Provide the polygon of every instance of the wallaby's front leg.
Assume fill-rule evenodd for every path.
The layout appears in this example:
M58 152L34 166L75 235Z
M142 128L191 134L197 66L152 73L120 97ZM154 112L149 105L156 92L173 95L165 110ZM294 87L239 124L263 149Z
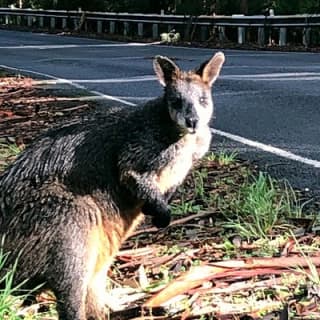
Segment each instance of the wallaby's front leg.
M139 200L144 202L142 209L142 211L145 215L149 215L153 217L152 220L153 225L159 228L163 228L168 226L170 222L171 218L171 213L166 200L158 188L152 180L153 179L146 174L140 174L132 170L129 170L122 174L122 182L135 198Z

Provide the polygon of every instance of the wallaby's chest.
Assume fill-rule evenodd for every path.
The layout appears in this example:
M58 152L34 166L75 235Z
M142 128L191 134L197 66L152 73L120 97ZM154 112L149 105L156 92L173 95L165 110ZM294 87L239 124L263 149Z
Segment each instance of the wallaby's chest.
M203 156L208 150L210 146L211 139L211 135L210 128L204 128L196 134L189 134L185 136L176 144L174 153L167 165L157 172L154 178L155 182L162 193L164 193L175 187L179 186L181 184L192 167L193 163L197 160L203 157Z

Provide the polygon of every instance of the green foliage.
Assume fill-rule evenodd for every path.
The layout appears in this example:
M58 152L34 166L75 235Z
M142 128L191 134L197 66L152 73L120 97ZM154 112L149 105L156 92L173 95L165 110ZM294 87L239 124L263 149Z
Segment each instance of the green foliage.
M21 149L15 144L10 144L0 143L0 172L5 169L8 164L21 152Z
M295 199L292 188L287 187L284 189L280 189L272 178L262 173L257 176L252 183L245 182L240 189L237 197L229 204L229 208L226 213L229 222L225 224L225 227L234 229L239 235L248 239L257 239L259 238L266 239L273 233L275 228L280 228L288 218L296 215L301 210L297 210L297 204L290 199ZM235 214L235 218L231 218L232 214Z
M17 315L18 311L18 307L20 306L22 299L23 301L24 296L14 296L19 290L23 284L15 287L13 285L14 273L17 266L17 261L12 268L6 272L4 276L0 280L1 283L4 283L4 288L0 290L0 319L15 320L21 319L21 317ZM4 265L8 257L8 254L4 254L2 250L0 250L0 272L4 267Z
M221 166L226 166L236 162L236 161L238 154L236 151L229 153L223 150L222 151L216 154L212 152L211 152L205 157L210 161L216 161Z
M158 1L140 0L93 0L89 1L81 0L17 0L13 2L8 0L0 0L0 6L5 7L14 3L18 8L20 3L25 8L61 9L68 10L76 10L79 8L90 11L134 12L139 13L160 13L162 9L166 13L172 13L190 15L195 15L206 14L210 15L214 13L226 15L237 14L262 14L266 8L274 8L276 14L320 13L320 0L314 0L249 0L204 0L200 1L186 0L162 0Z

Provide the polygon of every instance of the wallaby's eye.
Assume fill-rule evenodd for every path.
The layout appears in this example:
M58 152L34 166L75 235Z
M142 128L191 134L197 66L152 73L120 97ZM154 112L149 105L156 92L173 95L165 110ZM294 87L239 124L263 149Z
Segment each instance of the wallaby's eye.
M199 99L200 104L204 106L207 104L207 97L203 96L202 95Z

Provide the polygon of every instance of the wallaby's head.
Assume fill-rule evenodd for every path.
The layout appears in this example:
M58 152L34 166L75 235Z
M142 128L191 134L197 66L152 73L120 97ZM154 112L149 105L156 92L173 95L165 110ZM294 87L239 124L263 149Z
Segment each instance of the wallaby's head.
M203 126L207 126L211 118L213 111L213 105L211 88L218 76L225 59L223 52L218 52L209 60L205 62L195 71L184 72L169 58L161 56L156 56L153 63L154 69L159 81L165 88L165 97L171 119L175 122L184 130L190 133L194 133Z

